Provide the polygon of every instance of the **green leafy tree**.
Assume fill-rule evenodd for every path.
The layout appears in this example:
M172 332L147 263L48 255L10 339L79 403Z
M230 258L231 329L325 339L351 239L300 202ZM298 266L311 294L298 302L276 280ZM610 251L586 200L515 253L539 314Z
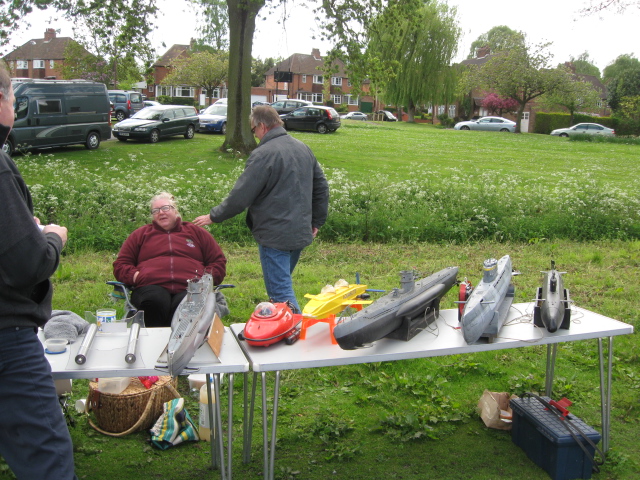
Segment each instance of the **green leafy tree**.
M584 112L589 112L596 109L600 100L601 93L589 82L579 80L568 72L566 78L554 89L541 97L541 103L548 108L563 107L570 113L570 124L573 125L574 121L574 114L579 111Z
M485 47L489 47L491 53L496 53L503 50L507 50L512 48L515 46L524 46L525 42L525 37L523 33L513 30L507 26L502 25L491 28L489 31L482 34L471 44L470 51L467 58L471 59L476 57L477 49Z
M198 43L209 45L216 51L227 51L229 46L229 20L226 0L189 0L192 4L197 6L196 11L198 25L197 29L199 36Z
M398 4L390 6L381 14L371 27L371 39L367 52L370 65L375 59L380 66L392 66L395 70L395 77L384 86L383 94L386 101L393 104L406 106L409 121L413 121L417 105L428 103L435 104L449 103L453 98L453 93L450 63L455 54L460 33L455 17L456 11L443 4L435 2L415 3L415 11L401 11Z
M154 52L147 38L154 27L153 23L157 14L156 0L53 0L53 5L64 13L66 17L74 22L74 37L89 51L108 62L112 70L112 79L114 86L121 87L120 81L130 82L142 79L141 65L145 70L152 64Z
M589 55L586 51L577 57L570 56L570 61L575 68L575 74L581 74L594 76L599 79L601 78L601 74L600 70L597 66L593 64L592 60Z
M266 72L277 64L283 60L280 58L272 58L270 57L263 60L259 58L254 58L252 62L252 67L251 78L252 76L251 85L253 87L259 87L264 85L265 81L265 76Z
M516 123L516 132L520 133L521 118L527 103L543 94L552 92L566 81L567 73L563 68L551 68L550 63L552 55L548 52L548 43L531 47L526 44L502 51L491 58L481 66L473 70L474 83L488 91L493 91L503 98L511 98L517 101L519 106Z
M171 66L171 72L161 81L165 85L187 85L200 87L211 100L215 89L222 86L226 81L229 67L228 56L226 53L220 52L213 53L208 51L201 51L176 59Z
M618 113L625 97L632 97L640 95L640 60L629 54L625 54L620 56L611 64L604 68L603 77L608 89L608 103L614 113Z

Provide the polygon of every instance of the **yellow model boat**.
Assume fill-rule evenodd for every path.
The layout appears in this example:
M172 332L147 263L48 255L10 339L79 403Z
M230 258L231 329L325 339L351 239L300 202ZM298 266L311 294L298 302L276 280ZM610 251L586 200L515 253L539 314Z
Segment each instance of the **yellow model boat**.
M347 280L340 279L334 286L328 285L321 290L321 293L316 295L306 294L305 297L310 299L303 309L303 318L308 318L323 319L332 315L338 314L346 308L350 306L360 305L360 309L365 305L372 304L371 300L361 299L367 289L367 285L357 284L348 284Z

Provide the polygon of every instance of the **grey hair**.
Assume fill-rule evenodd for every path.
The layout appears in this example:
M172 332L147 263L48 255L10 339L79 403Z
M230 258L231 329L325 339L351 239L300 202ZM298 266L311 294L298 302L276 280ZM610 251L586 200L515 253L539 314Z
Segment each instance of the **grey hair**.
M11 89L11 77L4 64L0 62L0 90L4 96L8 96Z
M265 126L267 130L283 125L283 121L281 120L279 115L276 110L272 107L268 105L258 106L253 109L250 115L250 123L251 121L255 127L261 124Z
M177 204L173 195L167 192L160 192L160 193L152 197L150 201L150 208L153 208L153 204L158 200L164 200L168 201L170 205L174 206L175 209L178 216L181 216L179 211L177 207Z

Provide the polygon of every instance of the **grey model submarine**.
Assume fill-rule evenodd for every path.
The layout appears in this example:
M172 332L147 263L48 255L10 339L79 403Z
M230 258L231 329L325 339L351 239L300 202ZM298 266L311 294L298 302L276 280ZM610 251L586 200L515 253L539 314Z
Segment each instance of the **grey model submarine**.
M458 267L448 267L428 277L416 281L414 271L401 271L401 289L396 288L388 294L380 298L370 305L349 317L345 317L334 329L334 337L342 349L349 350L355 349L385 337L405 340L409 340L438 317L440 299L456 282Z
M466 301L460 321L464 339L469 344L475 343L482 337L486 337L491 341L496 337L505 320L513 300L515 289L511 283L512 273L512 264L509 256L505 255L499 261L493 258L483 261L483 277L479 284L474 288Z
M187 294L178 306L173 317L171 327L171 334L167 346L158 359L158 365L162 367L166 366L170 375L175 376L180 374L191 360L197 350L206 341L213 322L216 311L216 303L213 276L209 273L205 273L202 277L187 280Z
M534 324L539 327L544 327L551 333L556 332L558 328L565 329L569 329L571 313L569 292L564 286L562 276L565 272L558 272L555 268L555 263L552 259L550 271L541 272L545 274L543 281L542 286L538 287L534 309Z

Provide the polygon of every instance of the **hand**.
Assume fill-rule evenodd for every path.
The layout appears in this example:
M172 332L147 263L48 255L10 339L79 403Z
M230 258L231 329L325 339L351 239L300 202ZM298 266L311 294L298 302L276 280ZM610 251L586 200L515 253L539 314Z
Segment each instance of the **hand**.
M56 225L47 225L43 228L42 232L45 234L48 233L54 233L58 235L62 240L63 246L66 244L67 240L68 231L66 227L64 227Z
M135 285L138 275L139 277L139 271L136 271L133 278L133 282Z
M202 215L194 219L193 222L195 225L203 227L209 225L213 223L210 217L210 215L206 214L208 215Z
M312 235L314 239L316 237L319 230L317 227L312 227Z

